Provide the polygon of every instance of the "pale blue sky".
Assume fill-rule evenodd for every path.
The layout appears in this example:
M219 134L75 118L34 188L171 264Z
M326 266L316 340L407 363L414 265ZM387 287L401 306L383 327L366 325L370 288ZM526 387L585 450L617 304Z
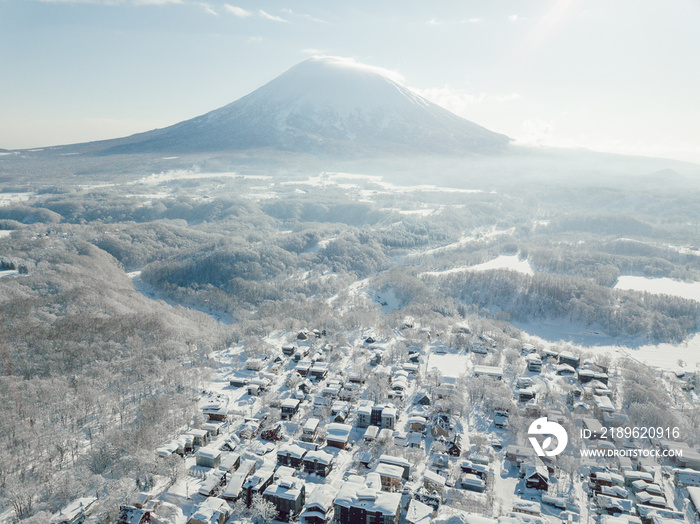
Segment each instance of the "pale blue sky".
M472 121L526 143L586 148L700 161L700 3L695 0L536 0L409 2L238 1L144 0L0 0L0 148L36 147L115 137L169 125L214 109L243 96L312 54L340 55L398 72L406 85Z

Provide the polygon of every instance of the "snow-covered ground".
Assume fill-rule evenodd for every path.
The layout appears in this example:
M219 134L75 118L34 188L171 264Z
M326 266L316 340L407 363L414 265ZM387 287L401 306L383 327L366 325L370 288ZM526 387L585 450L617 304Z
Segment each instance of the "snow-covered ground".
M11 193L0 193L0 207L9 205L14 203L26 201L30 199L35 194L30 192L13 192Z
M639 276L620 276L613 289L627 290L644 291L654 294L662 294L671 295L693 300L700 302L700 282L685 282L668 278L650 278Z
M434 368L438 369L443 376L457 378L462 375L466 374L470 360L468 356L463 354L459 354L447 353L443 354L431 353L429 356L426 368L429 371Z
M442 271L434 271L422 273L421 275L438 276L467 271L483 271L500 269L504 269L518 272L529 275L535 274L529 262L530 261L520 259L519 255L500 255L500 256L487 262L471 266L458 267Z
M14 230L0 230L0 238L7 237L9 237L13 231Z

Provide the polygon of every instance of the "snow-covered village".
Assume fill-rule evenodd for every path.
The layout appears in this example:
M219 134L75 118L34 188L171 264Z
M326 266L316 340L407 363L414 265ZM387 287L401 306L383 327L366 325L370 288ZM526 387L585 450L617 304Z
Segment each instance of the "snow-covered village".
M511 341L501 332L474 332L467 323L457 323L440 333L407 319L387 337L366 330L347 337L347 345L338 346L325 330L282 331L270 336L253 353L238 345L215 353L216 375L196 399L200 410L196 423L176 435L163 435L163 445L152 451L181 475L143 479L143 490L120 510L119 523L170 522L177 524L213 524L257 522L418 524L592 522L611 524L692 522L700 516L700 452L680 439L679 428L649 428L644 436L630 428L626 408L633 402L630 381L645 388L647 394L672 396L679 410L696 398L697 373L659 373L631 360L613 364L608 356L587 359L582 353ZM568 435L568 449L555 457L539 456L528 440L528 425L543 417L564 426ZM90 508L96 497L77 500L52 517L52 524L90 522Z

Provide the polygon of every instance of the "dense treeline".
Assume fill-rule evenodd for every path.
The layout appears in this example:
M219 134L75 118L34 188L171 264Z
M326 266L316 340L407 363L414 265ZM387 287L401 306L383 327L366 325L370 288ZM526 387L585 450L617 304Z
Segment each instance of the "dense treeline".
M35 234L31 237L3 243L10 256L28 266L28 275L0 280L0 403L6 408L0 411L0 499L22 519L37 514L38 522L76 496L92 492L112 501L115 509L128 493L136 489L134 481L139 475L168 472L154 461L153 447L191 422L196 410L191 398L198 393L203 373L199 363L207 352L221 344L220 329L205 315L152 302L136 292L114 258L84 241Z
M513 319L524 320L543 318L567 318L571 321L600 325L605 332L613 336L621 335L646 337L654 341L680 341L697 328L700 320L700 303L676 297L629 291L616 291L581 278L545 274L525 275L512 271L496 270L483 272L460 272L441 277L435 283L442 292L467 304L498 311ZM423 277L429 282L432 277Z

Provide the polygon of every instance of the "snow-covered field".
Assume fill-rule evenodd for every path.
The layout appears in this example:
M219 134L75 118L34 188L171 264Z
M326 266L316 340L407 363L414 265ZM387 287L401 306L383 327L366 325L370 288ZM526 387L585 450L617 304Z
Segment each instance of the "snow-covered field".
M450 354L452 353L441 354L431 353L429 356L426 368L429 371L434 368L439 370L442 376L457 378L467 372L469 360L469 356L462 354Z
M700 302L700 282L686 282L665 278L650 278L638 276L620 276L614 288L622 290L626 290L645 291L654 294L662 294L671 295L693 300Z
M14 230L0 230L0 238L7 237L9 237L13 231Z
M0 193L0 207L10 205L10 204L29 200L34 194L29 192L17 192L13 193Z
M500 256L487 262L471 266L458 267L442 271L435 271L422 273L421 275L438 276L467 271L483 271L500 269L504 269L518 272L529 275L535 274L528 260L521 260L518 255L500 255Z

